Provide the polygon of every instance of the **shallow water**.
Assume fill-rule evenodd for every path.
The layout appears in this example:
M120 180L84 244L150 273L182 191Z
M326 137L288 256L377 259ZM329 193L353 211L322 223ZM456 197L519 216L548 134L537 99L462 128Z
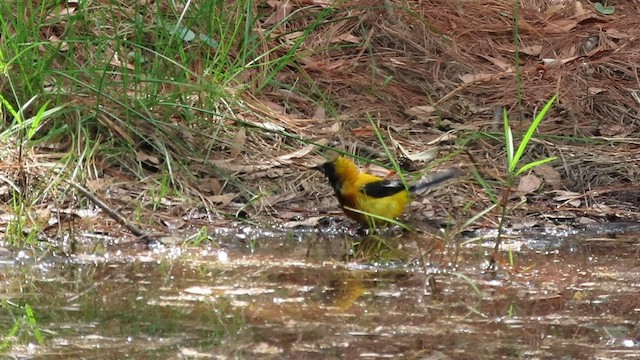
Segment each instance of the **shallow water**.
M504 246L512 249L497 256L498 271L486 271L492 243L485 235L477 240L439 241L430 235L385 239L387 250L381 244L361 245L357 252L346 252L354 238L347 235L319 235L313 232L264 232L246 229L218 234L214 242L153 247L112 245L101 248L100 255L56 256L35 251L5 249L0 261L3 306L0 316L0 328L5 356L16 358L77 358L352 359L559 359L601 359L640 358L640 264L637 251L637 234L632 226L613 233L583 230L551 234L547 232L511 234ZM27 304L34 316L27 316Z

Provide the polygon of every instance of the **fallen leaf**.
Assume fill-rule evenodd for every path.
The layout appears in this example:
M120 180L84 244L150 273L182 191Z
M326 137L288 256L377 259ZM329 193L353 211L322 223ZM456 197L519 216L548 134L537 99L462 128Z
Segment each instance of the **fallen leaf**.
M331 71L344 66L347 63L343 60L336 60L332 59L331 61L323 60L317 60L312 57L304 56L300 58L300 62L304 63L304 68L308 70L321 71Z
M607 205L599 203L595 203L592 205L592 209L597 213L605 214L609 214L614 213L614 212L611 207L610 207Z
M581 199L583 195L579 193L563 190L555 190L554 192L558 195L553 198L554 201L561 201L564 203L561 205L568 204L576 208L581 205Z
M281 161L285 161L305 156L318 147L318 145L324 146L329 144L329 139L319 139L313 144L309 144L304 147L303 148L291 153L279 156L277 160Z
M326 119L326 109L322 106L317 106L311 119L318 120Z
M338 40L342 42L348 42L353 44L357 44L360 43L360 38L356 36L346 33L347 34L338 35L336 38L336 40Z
M306 34L302 31L295 31L297 32L292 32L285 35L284 36L285 39L289 41L293 41L301 38Z
M314 226L318 225L319 221L327 216L317 216L315 217L310 217L306 219L302 220L297 220L284 222L281 226L286 229L291 228L303 226Z
M395 65L403 66L407 66L407 64L406 63L401 61L394 58L389 58L389 61Z
M284 114L286 114L286 109L281 105L271 101L265 100L261 100L262 104L266 106L268 109L272 110L277 113Z
M606 137L617 137L626 136L629 132L632 129L628 126L616 124L615 125L605 126L607 127L602 127L601 132L602 135Z
M429 145L434 145L443 142L449 142L449 141L457 139L457 136L453 134L450 132L443 134L435 139L428 142L426 143Z
M551 5L545 10L544 11L544 16L548 19L550 19L556 16L563 16L565 13L566 8L564 3L560 4L555 4Z
M246 140L246 134L245 129L241 127L236 133L234 137L233 142L229 145L231 146L230 155L233 159L239 156L242 151L243 148Z
M468 84L473 82L475 78L476 77L472 74L463 74L465 75L461 75L460 78L463 82L463 83Z
M580 207L582 203L582 201L578 199L576 199L574 200L568 201L567 203L572 206L576 208Z
M435 159L440 149L437 147L435 147L425 150L413 154L408 151L396 140L389 134L389 137L392 143L402 154L406 158L412 161L419 161L424 162L429 161Z
M337 36L331 41L332 43L337 42L346 42L353 43L355 44L360 43L360 38L349 33L345 33Z
M173 218L175 219L163 219L159 220L171 231L174 231L184 227L187 223L187 222L182 219L178 218Z
M144 162L149 163L155 165L159 165L160 161L158 157L154 156L143 151L140 150L136 152L136 160L140 162Z
M607 89L598 87L589 87L588 90L589 95L595 95L599 93L607 91Z
M560 59L547 58L540 60L542 61L544 65L546 65L551 68L563 65L574 60L578 58L577 56L574 56L566 58Z
M584 8L584 7L580 1L576 1L575 6L575 10L574 15L578 17L581 16L586 15L587 13L587 12Z
M540 55L542 48L542 46L540 45L531 45L533 46L529 46L520 48L520 52L531 56L536 56Z
M559 201L563 201L571 199L579 198L583 196L581 193L563 190L554 190L553 192L558 195L552 199Z
M266 3L274 9L274 11L270 17L263 22L263 25L273 25L282 23L287 17L293 9L293 2L286 0L283 1L271 0Z
M46 226L52 219L51 217L52 213L51 209L46 208L44 209L36 209L35 212L35 219L32 219L40 226Z
M237 194L235 193L229 193L225 194L208 196L205 198L212 203L215 204L222 206L225 206L232 202L237 196Z
M69 17L76 12L76 9L72 7L68 7L70 8L65 8L61 9L57 12L53 12L48 15L45 19L45 22L48 22L52 20L57 20L63 18L67 18Z
M547 183L551 185L561 185L562 183L561 177L559 172L549 165L545 164L535 167L533 170L536 174L542 176L543 180Z
M497 76L493 74L481 73L479 74L469 74L461 75L460 78L465 84L467 84L475 82L487 81L492 79Z
M135 65L128 63L122 62L119 58L119 56L117 52L116 52L110 61L109 64L116 67L124 67L130 70L136 70Z
M489 61L493 64L495 65L502 70L512 70L513 66L509 63L497 58L489 56L483 55L479 55L480 57L485 59Z
M327 128L323 128L322 130L325 130L333 134L338 134L342 129L341 122L337 121Z
M584 225L594 224L599 223L594 219L586 217L579 217L577 220L578 223Z
M577 21L569 19L560 19L558 20L547 23L549 24L545 27L544 31L551 34L567 33L578 25Z
M58 45L58 50L61 51L68 51L69 48L68 43L61 40L57 36L53 35L51 35L48 40L52 43Z
M360 127L352 129L351 132L353 135L361 137L364 136L372 136L374 133L373 129L369 126L362 126L364 127Z
M109 177L103 177L99 178L86 180L85 184L86 188L95 193L100 191L110 186L114 183L113 178Z
M517 191L524 193L531 193L537 190L540 186L542 182L541 181L537 176L533 175L526 175L521 178L518 186Z
M613 29L608 29L604 32L609 38L620 39L629 39L631 35L627 32L622 32L616 29L611 28Z
M197 180L196 185L197 183L197 189L202 192L210 194L219 194L222 189L222 185L218 179L210 177L202 178Z
M437 147L433 147L435 148L428 149L408 156L409 159L413 161L427 162L435 159L440 149Z
M421 120L427 121L432 118L432 117L436 110L436 108L432 106L427 105L424 105L420 106L416 106L409 108L406 112L407 114L415 117Z

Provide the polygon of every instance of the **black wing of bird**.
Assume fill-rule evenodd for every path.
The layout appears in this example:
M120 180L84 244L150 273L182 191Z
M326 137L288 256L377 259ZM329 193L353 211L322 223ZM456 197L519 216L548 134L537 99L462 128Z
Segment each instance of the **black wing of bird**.
M370 197L378 198L382 198L394 195L402 191L407 190L401 181L393 180L380 180L365 185L361 188L361 192Z

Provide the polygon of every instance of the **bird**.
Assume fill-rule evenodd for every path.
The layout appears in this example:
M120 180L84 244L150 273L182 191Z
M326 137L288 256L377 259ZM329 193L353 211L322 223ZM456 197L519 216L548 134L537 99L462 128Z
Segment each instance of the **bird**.
M395 220L405 212L406 207L414 197L421 194L427 189L457 176L461 170L457 168L451 168L425 176L412 185L406 186L402 181L385 179L377 176L361 172L353 161L341 154L333 160L314 167L314 169L323 173L333 189L340 206L346 216L364 226L373 227L389 222L389 219Z

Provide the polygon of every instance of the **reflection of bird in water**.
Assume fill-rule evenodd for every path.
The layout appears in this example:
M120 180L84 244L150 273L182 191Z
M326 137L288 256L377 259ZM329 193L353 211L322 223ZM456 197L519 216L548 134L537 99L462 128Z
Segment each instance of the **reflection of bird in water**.
M363 280L358 278L338 278L330 282L330 290L325 291L325 295L330 305L338 308L341 310L347 310L352 307L355 302L364 294L365 290Z

